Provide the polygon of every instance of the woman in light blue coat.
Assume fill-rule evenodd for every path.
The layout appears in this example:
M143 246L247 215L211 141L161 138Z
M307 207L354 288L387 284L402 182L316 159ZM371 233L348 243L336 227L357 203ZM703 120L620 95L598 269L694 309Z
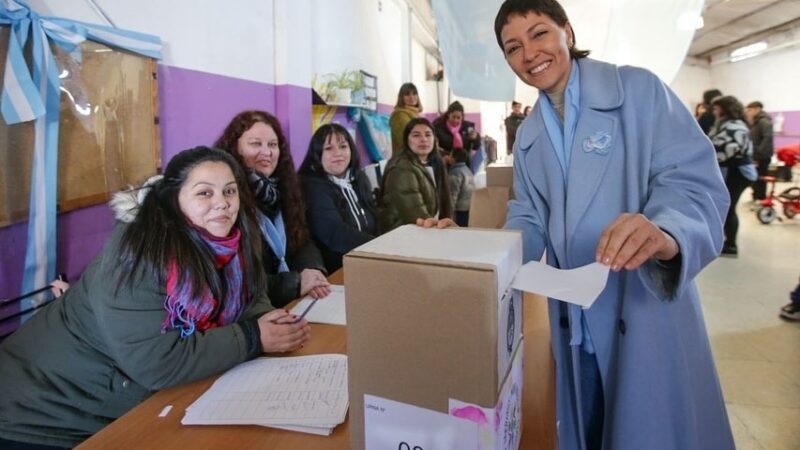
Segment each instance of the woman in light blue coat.
M554 0L507 0L501 7L494 25L498 41L511 68L527 84L539 89L539 99L531 115L521 125L513 152L515 200L510 202L506 227L523 230L525 261L540 259L546 250L548 264L565 270L598 261L611 267L607 286L589 310L552 299L548 300L553 352L556 363L558 439L560 449L658 450L663 449L733 449L734 445L694 281L695 276L720 254L723 221L730 201L718 169L713 148L693 118L672 91L652 73L636 67L620 67L585 58L588 52L575 49L574 33L562 7Z

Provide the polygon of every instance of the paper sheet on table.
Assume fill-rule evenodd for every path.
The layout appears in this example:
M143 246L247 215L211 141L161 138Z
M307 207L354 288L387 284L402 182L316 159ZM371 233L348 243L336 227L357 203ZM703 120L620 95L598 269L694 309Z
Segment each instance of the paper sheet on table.
M605 287L608 279L609 267L598 263L592 263L578 268L565 270L555 268L543 263L532 261L522 266L516 274L512 284L513 288L545 296L589 308L594 302Z
M344 286L338 285L330 285L331 293L326 297L319 300L308 313L305 318L308 322L315 323L323 323L339 325L346 325L345 292ZM291 314L301 315L313 300L313 298L307 296L291 310Z

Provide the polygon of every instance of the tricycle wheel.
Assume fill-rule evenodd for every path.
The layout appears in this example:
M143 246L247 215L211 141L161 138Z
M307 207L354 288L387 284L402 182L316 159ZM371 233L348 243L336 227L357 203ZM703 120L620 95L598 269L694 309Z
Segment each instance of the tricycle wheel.
M757 210L757 214L758 220L763 224L769 224L774 220L776 216L776 212L774 208L770 207L763 207Z

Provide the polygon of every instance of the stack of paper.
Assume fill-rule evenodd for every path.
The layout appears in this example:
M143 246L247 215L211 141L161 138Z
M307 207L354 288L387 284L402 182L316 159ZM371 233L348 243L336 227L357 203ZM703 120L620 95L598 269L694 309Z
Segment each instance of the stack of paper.
M318 300L304 318L311 323L322 323L338 325L346 325L345 287L340 285L330 285L331 293L327 296ZM292 309L292 313L299 316L310 306L314 299L307 295Z
M295 357L259 358L235 367L224 374L197 400L187 408L182 425L259 425L329 436L335 426L344 422L348 404L347 373L347 357L338 353Z

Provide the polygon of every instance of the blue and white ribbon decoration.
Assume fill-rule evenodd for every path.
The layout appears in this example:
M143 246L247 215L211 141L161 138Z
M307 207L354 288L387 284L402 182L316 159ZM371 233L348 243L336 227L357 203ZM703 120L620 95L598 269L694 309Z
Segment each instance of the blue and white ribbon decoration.
M56 242L57 167L60 101L60 81L56 63L50 48L51 41L71 54L80 51L79 45L87 39L157 59L161 59L161 42L159 37L115 28L52 17L43 17L34 12L21 0L1 0L0 5L0 25L11 27L0 108L3 117L8 125L34 120L34 143L28 228L28 238L22 288L23 293L45 286L55 278ZM29 37L32 37L33 71L29 71L23 51ZM22 304L23 309L30 305Z

